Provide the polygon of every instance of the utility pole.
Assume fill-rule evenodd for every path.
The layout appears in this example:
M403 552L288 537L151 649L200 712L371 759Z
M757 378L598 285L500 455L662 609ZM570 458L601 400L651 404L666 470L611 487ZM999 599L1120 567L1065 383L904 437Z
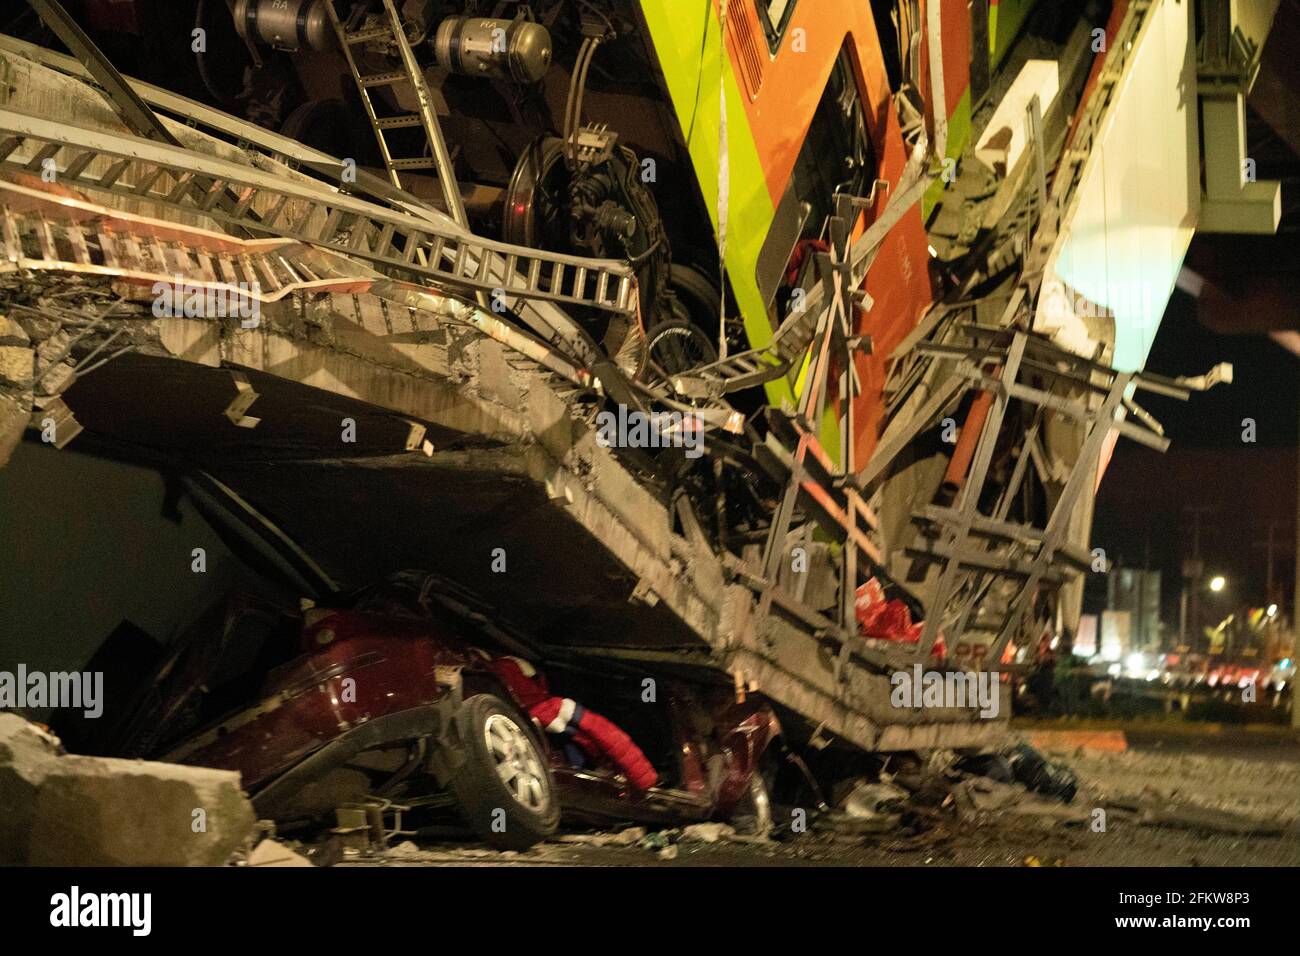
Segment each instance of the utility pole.
M1184 607L1190 592L1190 614L1184 614L1184 631L1183 642L1189 645L1189 652L1196 652L1201 637L1200 618L1200 592L1204 571L1200 549L1201 517L1216 510L1215 506L1199 505L1197 506L1185 506L1184 511L1190 515L1192 520L1192 557L1190 562L1184 562L1183 570L1184 584ZM1185 632L1190 624L1190 636Z
M1292 620L1293 638L1292 661L1300 661L1300 441L1298 441L1297 457L1297 552L1295 589L1293 596L1293 609ZM1296 694L1293 683L1291 698L1291 721L1293 730L1300 731L1300 695Z
M1277 602L1277 596L1274 571L1275 567L1275 533L1279 525L1276 520L1270 520L1267 525L1266 536L1264 540L1251 543L1253 548L1264 548L1266 557L1266 581L1265 606Z

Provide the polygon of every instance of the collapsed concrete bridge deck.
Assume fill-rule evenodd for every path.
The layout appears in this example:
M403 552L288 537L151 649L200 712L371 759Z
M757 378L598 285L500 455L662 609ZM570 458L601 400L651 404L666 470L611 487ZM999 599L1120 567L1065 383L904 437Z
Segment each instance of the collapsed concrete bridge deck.
M267 309L255 331L199 319L143 316L116 320L131 327L132 350L68 386L61 396L85 432L72 442L100 443L128 457L140 453L201 470L231 489L308 553L327 577L341 587L356 587L396 569L419 566L466 584L537 640L539 647L609 656L659 667L686 666L734 676L831 734L871 750L980 745L1002 733L1003 722L973 719L974 711L914 713L891 708L885 669L847 668L847 682L837 681L824 618L792 604L759 618L757 592L737 562L727 566L704 544L672 532L670 511L596 440L595 430L559 396L553 377L472 328L444 326L446 344L389 344L387 329L372 331L340 310L329 315L328 342L291 307ZM243 416L259 420L255 427L238 427L225 413L240 393L239 380L257 396ZM417 448L407 449L413 426L423 429Z
M1004 720L981 720L974 709L907 710L890 707L888 673L903 662L882 649L846 655L835 622L779 591L735 555L718 556L702 534L676 533L674 507L595 438L582 372L473 304L473 296L394 280L344 253L298 241L242 240L216 226L192 200L183 163L264 184L285 181L298 191L288 200L246 192L240 207L265 218L319 219L338 194L262 152L251 150L166 119L187 153L123 140L120 122L88 85L12 52L0 52L9 75L22 76L3 99L13 136L4 143L5 258L0 264L0 312L10 318L3 448L22 435L211 477L297 548L323 581L350 588L404 567L426 568L472 588L548 651L608 656L653 667L687 667L766 695L820 733L871 750L977 746L1001 736ZM155 309L157 282L227 288L240 270L274 290L259 300L257 322ZM369 240L359 224L349 242L372 253L393 234L388 226ZM531 308L565 335L564 314L541 302ZM44 161L60 164L54 184L37 180ZM376 206L377 221L407 223ZM171 166L149 165L156 153L168 156ZM55 127L66 122L71 146Z

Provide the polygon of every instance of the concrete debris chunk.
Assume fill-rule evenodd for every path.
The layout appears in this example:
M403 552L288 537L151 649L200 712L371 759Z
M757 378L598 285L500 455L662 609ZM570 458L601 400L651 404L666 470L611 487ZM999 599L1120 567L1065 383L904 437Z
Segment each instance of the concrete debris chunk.
M27 346L31 340L23 327L10 317L0 314L0 346Z
M896 814L904 808L908 799L908 792L890 783L874 783L860 780L838 805L848 816L859 819L866 819L887 814Z
M733 827L724 823L703 823L686 826L682 831L680 839L684 841L710 843L716 843L723 839L727 839L734 835L735 831Z
M248 856L247 865L251 867L314 867L313 863L305 857L286 846L272 839L263 839Z
M645 827L638 826L624 829L615 834L611 845L622 846L631 846L636 844L645 838L647 832Z
M61 325L57 320L42 314L38 311L30 309L24 309L16 316L11 316L23 330L32 342L40 343L50 338L60 331Z
M213 866L226 864L252 831L256 820L250 803L241 790L238 773L147 761L65 755L56 738L15 714L0 714L0 807L0 865L93 866Z
M555 838L557 842L601 847L606 846L632 846L645 839L647 830L643 827L631 827L620 831L583 834L564 834Z
M21 850L29 839L37 809L40 788L63 752L59 740L38 726L13 714L0 714L0 806L5 809L0 815L0 863L13 865L22 861Z
M0 383L21 388L29 388L34 376L34 351L28 347L17 345L0 345Z
M961 808L982 811L992 811L1001 810L1021 802L1028 796L1022 787L985 778L974 778L957 783L953 791Z

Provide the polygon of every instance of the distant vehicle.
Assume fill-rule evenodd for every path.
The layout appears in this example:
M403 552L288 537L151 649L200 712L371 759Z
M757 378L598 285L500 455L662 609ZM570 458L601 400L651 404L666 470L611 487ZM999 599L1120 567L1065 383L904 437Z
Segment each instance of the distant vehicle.
M168 760L239 771L259 814L285 825L323 823L338 807L375 797L406 805L454 809L485 842L500 848L523 849L555 833L562 815L573 822L669 824L719 819L760 830L771 824L763 756L782 730L770 706L756 698L739 705L728 694L664 679L647 695L641 675L560 666L549 672L553 692L601 712L627 731L656 768L657 783L638 789L606 755L581 751L564 738L546 733L489 663L494 656L522 651L472 598L428 574L408 573L298 617L243 598L231 603L214 641L211 628L199 628L164 661L130 724L142 730L122 749Z
M1295 683L1297 667L1295 659L1285 658L1275 664L1268 673L1264 683L1266 687L1279 693Z

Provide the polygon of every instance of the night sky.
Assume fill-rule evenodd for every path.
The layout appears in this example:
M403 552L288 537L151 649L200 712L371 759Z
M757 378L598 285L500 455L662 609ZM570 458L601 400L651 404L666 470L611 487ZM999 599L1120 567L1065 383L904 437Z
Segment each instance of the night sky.
M1297 429L1300 419L1300 359L1264 335L1220 335L1197 323L1195 300L1181 292L1174 292L1147 364L1147 370L1169 376L1202 374L1222 360L1234 364L1234 383L1194 394L1187 403L1147 394L1137 400L1163 424L1172 445L1163 455L1121 438L1098 496L1092 546L1106 548L1108 557L1129 566L1160 568L1164 573L1163 592L1166 621L1176 621L1181 558L1191 555L1191 520L1187 508L1207 509L1202 517L1201 548L1207 574L1223 573L1232 582L1234 598L1241 603L1265 603L1266 533L1271 522L1277 539L1274 598L1289 609L1294 581ZM1090 581L1087 610L1099 610L1105 602L1104 580ZM1257 430L1254 444L1242 442L1242 420L1254 418Z

